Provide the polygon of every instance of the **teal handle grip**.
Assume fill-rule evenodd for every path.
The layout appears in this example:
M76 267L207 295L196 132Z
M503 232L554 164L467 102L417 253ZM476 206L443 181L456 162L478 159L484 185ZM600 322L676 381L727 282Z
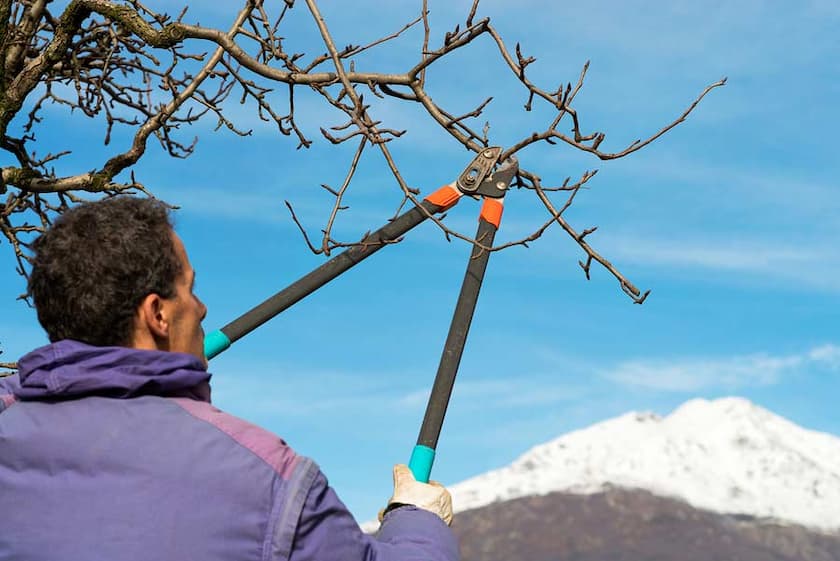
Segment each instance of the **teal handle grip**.
M409 467L418 482L428 483L432 467L435 457L436 450L427 446L418 444L413 449L409 463Z
M231 340L220 330L216 330L206 335L204 341L204 351L205 357L209 360L213 358L231 346Z

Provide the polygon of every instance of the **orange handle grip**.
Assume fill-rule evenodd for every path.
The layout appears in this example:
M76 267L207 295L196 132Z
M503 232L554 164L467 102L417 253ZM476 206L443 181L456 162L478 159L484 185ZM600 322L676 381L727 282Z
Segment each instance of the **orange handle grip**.
M446 185L426 197L425 200L431 203L441 207L441 211L447 210L456 204L462 195L458 190L449 185Z
M497 199L485 198L480 213L480 218L494 225L497 229L499 228L503 212L503 203L501 199Z

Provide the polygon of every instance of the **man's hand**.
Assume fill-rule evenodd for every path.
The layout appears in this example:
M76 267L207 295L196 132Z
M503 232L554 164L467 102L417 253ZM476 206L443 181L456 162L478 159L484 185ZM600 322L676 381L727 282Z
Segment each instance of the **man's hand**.
M433 481L426 483L417 482L406 464L398 464L393 467L394 493L387 505L412 505L431 512L439 516L447 525L451 524L453 514L451 497L449 493L440 483ZM388 509L388 507L379 513L380 523Z

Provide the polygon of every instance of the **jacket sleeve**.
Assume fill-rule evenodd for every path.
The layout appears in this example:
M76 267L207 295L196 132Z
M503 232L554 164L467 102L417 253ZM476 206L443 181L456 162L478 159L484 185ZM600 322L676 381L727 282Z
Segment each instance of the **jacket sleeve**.
M378 533L374 535L365 534L335 492L328 484L325 476L319 472L309 490L299 520L289 561L455 561L459 559L458 544L450 528L436 514L414 507L408 506L395 509L387 514Z

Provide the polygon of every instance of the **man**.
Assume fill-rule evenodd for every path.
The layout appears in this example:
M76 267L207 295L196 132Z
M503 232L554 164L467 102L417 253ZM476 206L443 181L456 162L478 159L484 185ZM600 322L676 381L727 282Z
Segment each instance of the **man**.
M448 526L452 515L450 495L441 486L417 483L404 465L394 467L395 490L376 537L364 534L313 461L296 454L284 441L266 431L212 407L201 323L207 308L192 291L195 274L163 204L151 199L121 197L80 205L66 212L35 242L29 292L51 343L20 358L18 376L0 382L0 560L159 561L330 560L343 561L417 559L448 561L458 559L457 545Z

